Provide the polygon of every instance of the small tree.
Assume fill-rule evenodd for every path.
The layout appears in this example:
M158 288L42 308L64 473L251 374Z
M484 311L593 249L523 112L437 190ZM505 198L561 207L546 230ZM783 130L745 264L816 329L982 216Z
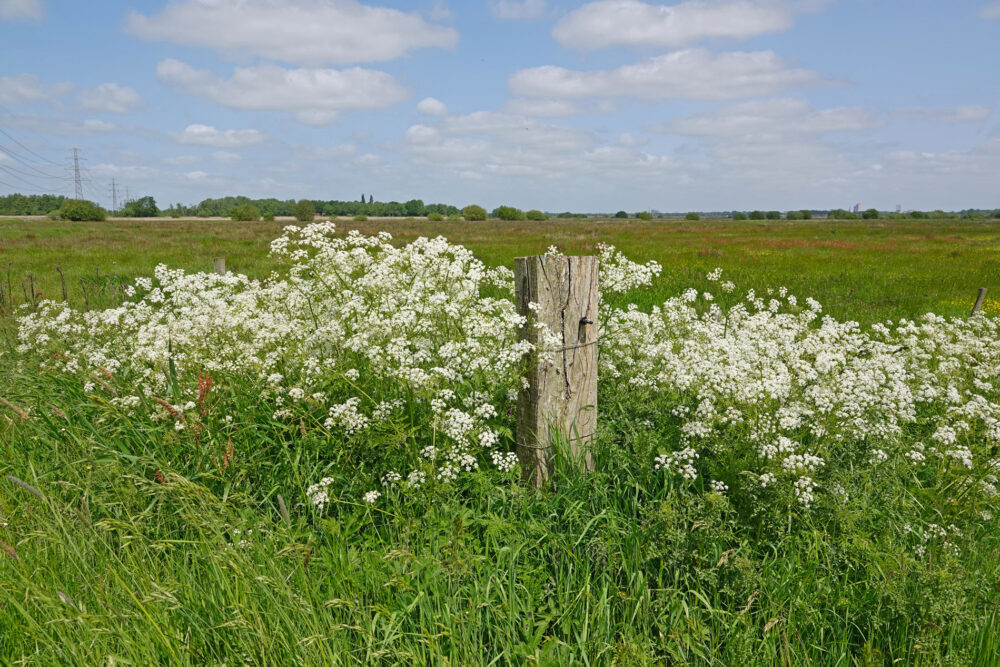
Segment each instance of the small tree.
M781 220L781 213L778 211L768 211L766 214L766 218L770 220Z
M756 220L761 220L765 219L765 215L762 211L754 210L749 213L749 219Z
M428 221L442 221L445 217L440 213L436 212L432 212L427 215Z
M539 210L535 209L531 209L526 212L525 216L528 220L537 221L543 221L548 219L548 215Z
M233 207L230 212L230 218L235 221L256 221L260 219L261 215L259 210L254 204L245 203Z
M810 220L813 218L812 211L807 209L804 209L799 212L804 220Z
M629 217L627 212L623 210L617 211L614 217L620 219L626 219Z
M405 202L404 207L405 211L408 216L423 216L426 212L425 206L423 201L418 199L413 199Z
M265 211L262 215L262 220L267 221L274 221L275 217L274 213L270 211Z
M479 221L486 220L487 214L484 208L477 205L469 205L462 209L461 213L464 219L468 221Z
M74 200L66 200L57 211L58 216L66 220L77 221L103 221L107 218L107 213L103 208L96 204L87 200Z
M863 219L880 219L880 214L878 210L873 208L865 210L862 214Z
M787 220L803 220L802 211L789 211L785 216Z
M521 220L525 219L525 215L523 211L514 207L508 206L498 206L492 213L492 217L498 218L502 220Z
M739 211L732 211L732 220L746 220L747 216L745 212Z
M312 201L303 199L292 206L292 213L296 219L301 222L307 222L313 220L315 215L315 207Z
M685 216L685 220L692 221L696 221L701 219L700 215L698 213L694 212L688 212Z
M646 221L651 220L653 217L651 213L647 211L641 211L637 212L635 217L641 220Z
M158 217L160 212L156 204L155 199L151 196L145 196L141 198L127 202L123 207L120 215L123 217L137 218L142 217Z

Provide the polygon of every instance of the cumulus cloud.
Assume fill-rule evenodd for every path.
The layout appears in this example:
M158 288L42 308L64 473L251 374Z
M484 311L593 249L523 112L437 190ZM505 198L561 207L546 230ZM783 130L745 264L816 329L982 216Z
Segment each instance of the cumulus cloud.
M964 105L955 107L938 109L918 108L905 108L894 111L893 115L898 117L909 118L938 122L951 123L970 122L985 119L991 114L991 110L987 107L979 105Z
M44 9L41 0L0 0L0 19L5 20L14 20L18 19L35 20L41 20L44 16Z
M586 113L587 109L580 105L564 100L531 99L518 98L509 101L504 107L504 111L510 114L530 117L549 118L567 117Z
M558 22L552 32L554 38L564 47L587 50L621 46L671 48L689 45L707 38L728 38L741 39L786 30L793 25L793 13L782 3L776 1L752 2L748 0L710 1L692 0L673 5L651 4L637 0L599 0L587 4L569 13Z
M42 102L48 102L63 96L72 88L72 84L66 82L47 85L42 83L36 76L28 74L0 77L0 104L9 105L24 105Z
M578 71L550 65L520 70L509 78L509 87L514 94L531 97L568 98L624 96L648 100L674 98L710 101L773 94L785 90L820 84L826 81L818 74L810 70L791 68L772 51L713 53L703 49L686 49L651 58L611 70Z
M160 13L149 16L133 11L126 20L126 30L137 37L150 40L161 40L187 46L207 47L234 58L254 56L312 67L316 66L394 60L417 48L453 48L459 40L455 29L429 23L418 14L385 7L370 7L354 0L181 0L169 3Z
M105 83L94 88L81 91L77 98L80 105L85 109L113 113L126 113L145 107L145 103L137 91L129 87L111 83Z
M333 122L340 111L382 109L406 99L408 93L392 76L383 72L356 67L344 70L328 69L288 69L271 65L263 65L258 67L236 68L231 78L225 79L207 70L199 70L175 59L166 59L157 65L157 76L160 81L180 91L205 97L225 106L236 109L285 111L294 112L300 121L312 125L325 125Z
M542 17L545 13L547 8L545 0L491 0L490 5L490 10L494 17L504 20L530 20Z
M208 146L220 148L237 148L261 143L266 140L266 135L255 129L239 129L219 130L212 126L201 124L190 124L182 132L171 132L170 136L176 141L183 144Z
M693 136L725 136L732 137L763 133L792 134L820 134L868 130L883 125L884 121L878 114L861 107L846 107L817 110L812 109L806 101L797 99L770 99L736 104L719 110L677 118L665 124L653 126L653 130Z
M442 116L448 114L448 108L444 103L437 99L432 97L427 97L418 102L416 108L419 113L430 116Z
M980 17L984 19L1000 19L1000 0L996 0L982 7L979 12Z

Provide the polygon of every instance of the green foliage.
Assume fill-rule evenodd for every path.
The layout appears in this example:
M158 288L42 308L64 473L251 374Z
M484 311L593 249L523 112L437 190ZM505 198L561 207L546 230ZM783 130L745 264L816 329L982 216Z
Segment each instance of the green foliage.
M58 211L58 216L65 220L76 221L104 221L107 216L107 212L103 208L96 204L87 200L81 200L70 199L65 200Z
M653 218L652 214L648 211L641 211L637 212L635 217L639 219L644 221L648 221Z
M359 215L355 215L353 219L356 221L367 221L368 219L367 215L361 214L357 214Z
M788 220L802 220L803 218L801 211L789 211L785 217Z
M145 196L138 199L127 202L122 208L120 213L121 217L137 218L148 217L158 217L160 212L156 204L155 199L151 196Z
M247 203L236 206L230 211L230 218L235 221L258 221L261 217L260 210L252 204Z
M525 215L523 211L514 207L508 206L500 206L493 210L491 217L509 221L516 220L521 220L525 219Z
M0 196L0 215L47 215L58 210L68 198L61 196L44 194L38 195L25 195L18 193Z
M629 217L627 212L623 210L619 210L619 211L615 213L614 217L620 219L626 219Z
M270 211L267 211L262 214L261 219L265 221L274 221L275 217L274 213Z
M811 220L813 217L812 211L808 209L805 209L800 211L800 213L802 217L802 219L807 220Z
M732 211L732 220L747 220L747 214L741 211Z
M873 208L865 210L862 214L863 219L876 219L880 218L880 214L878 210Z
M445 218L441 213L436 212L432 212L427 214L427 220L432 222L441 221Z
M749 213L749 219L754 220L765 220L765 215L762 211L754 210Z
M916 219L928 219L930 216L925 212L917 210L913 210L907 214L909 218Z
M461 213L464 219L468 221L479 221L486 220L487 214L484 208L477 205L469 205L462 209Z
M447 220L450 221L459 221L463 218L462 217L460 213L452 213L447 216Z
M700 220L702 218L701 217L698 213L694 212L688 212L685 216L685 220L694 221Z
M549 216L539 210L535 209L530 209L525 214L526 219L534 221L542 221L547 220Z
M780 220L782 216L780 212L772 210L766 213L766 218L769 220Z
M314 219L316 210L313 201L303 199L297 202L292 208L292 214L299 222L308 222Z
M412 199L404 203L404 209L407 216L424 216L426 213L426 209L423 201L418 199Z

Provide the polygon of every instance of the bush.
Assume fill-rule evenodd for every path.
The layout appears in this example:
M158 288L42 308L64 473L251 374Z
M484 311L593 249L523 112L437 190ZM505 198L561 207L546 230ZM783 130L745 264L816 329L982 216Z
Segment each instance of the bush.
M494 209L491 216L499 219L511 221L516 220L521 220L525 219L525 215L523 211L514 207L508 206L501 206Z
M754 210L749 213L749 219L756 220L761 220L765 219L765 215L762 211Z
M448 214L447 219L449 221L460 221L462 218L461 214L458 213Z
M617 211L614 217L617 218L622 219L626 219L629 217L627 212L623 210Z
M637 213L635 217L641 220L646 221L651 220L653 217L651 213L647 211L642 211Z
M486 220L487 215L485 209L477 205L469 205L462 209L461 213L463 218L468 221L479 221Z
M732 220L747 220L747 214L743 212L739 211L732 211Z
M801 211L789 211L785 216L787 220L799 220L803 219Z
M770 220L780 220L782 216L779 211L768 211L766 214L766 218Z
M368 219L367 215L362 214L358 214L353 217L354 222L355 221L367 221Z
M700 220L701 218L699 214L695 212L688 212L685 216L685 220L694 221Z
M151 196L145 196L143 197L126 203L123 207L120 214L123 217L128 217L132 218L141 217L158 217L160 212L156 204L155 199Z
M74 200L66 200L58 210L58 214L62 219L74 221L103 221L107 218L107 213L103 208L96 204L87 200Z
M315 216L315 207L312 201L303 199L294 204L292 208L292 213L297 220L301 222L307 222L313 220Z
M805 209L800 211L801 216L802 214L802 219L807 220L811 220L813 216L812 215L812 211L810 210Z
M256 221L260 219L261 214L258 208L252 204L241 204L232 208L230 212L230 218L235 221Z
M440 213L436 212L432 212L427 215L427 221L442 221L445 217Z
M548 219L548 215L536 209L533 209L526 212L525 215L526 219L536 221L543 221Z
M880 219L880 214L878 210L873 208L865 210L862 214L863 219Z
M262 220L267 221L274 221L275 217L274 213L270 211L269 211L262 213Z

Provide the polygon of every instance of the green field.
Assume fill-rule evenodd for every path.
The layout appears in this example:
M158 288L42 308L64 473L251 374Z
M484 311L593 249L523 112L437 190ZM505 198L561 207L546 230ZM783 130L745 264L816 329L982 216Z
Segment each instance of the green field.
M371 233L389 231L397 242L408 242L419 236L444 236L473 250L487 264L512 266L513 257L543 253L552 243L568 254L592 254L597 243L612 243L637 261L658 260L664 267L663 275L643 297L652 303L699 284L703 274L719 266L740 288L785 286L801 297L816 297L834 317L869 322L888 318L915 317L929 311L950 316L968 315L979 287L994 287L985 308L1000 315L1000 221L920 220L892 221L633 221L606 220L529 222L434 222L385 219L366 222L340 221L337 228ZM230 270L261 278L275 267L268 256L268 244L288 222L243 223L197 220L118 221L101 223L0 219L0 272L9 269L15 300L25 299L20 283L33 273L36 288L48 297L61 295L57 265L64 271L70 302L83 304L83 280L96 303L114 301L110 283L150 274L157 263L188 270L211 270L213 257L224 256Z
M522 482L511 456L524 359L511 353L517 338L510 286L450 251L357 247L327 238L328 248L361 250L298 260L269 258L268 247L286 223L175 220L87 223L0 219L0 280L20 306L28 274L44 297L61 296L60 267L72 306L118 306L122 287L161 264L204 272L222 255L233 272L283 278L265 288L203 275L165 287L139 286L141 303L96 317L43 304L25 320L23 346L15 344L9 306L0 317L0 664L661 665L1000 665L1000 221L766 221L341 222L338 230L391 231L397 244L442 234L494 267L557 245L566 254L591 253L599 243L615 244L632 260L661 262L663 275L627 294L607 294L607 318L601 364L593 472L583 473L558 445L554 478L540 491ZM867 324L937 312L918 327L857 327L819 318L805 297L824 301L823 314ZM799 296L769 305L747 303L746 291L782 286ZM991 288L983 316L967 319L978 287ZM704 275L719 266L735 291ZM690 286L700 291L688 303L674 298Z

